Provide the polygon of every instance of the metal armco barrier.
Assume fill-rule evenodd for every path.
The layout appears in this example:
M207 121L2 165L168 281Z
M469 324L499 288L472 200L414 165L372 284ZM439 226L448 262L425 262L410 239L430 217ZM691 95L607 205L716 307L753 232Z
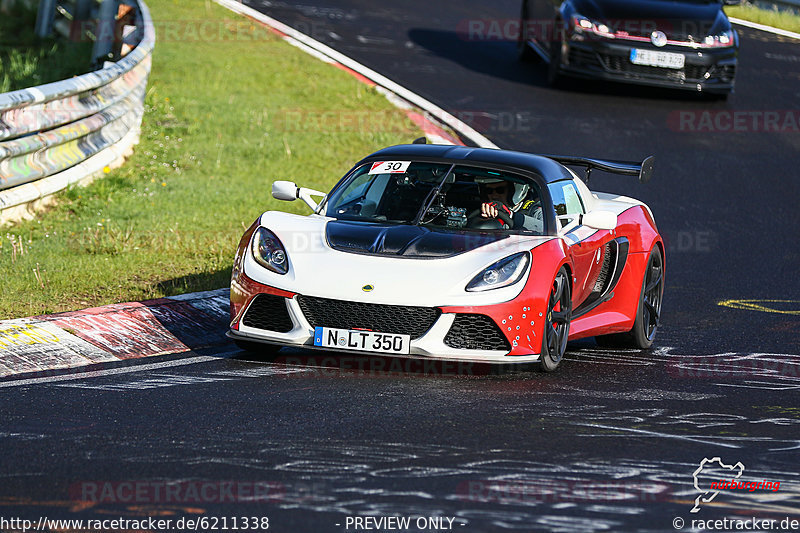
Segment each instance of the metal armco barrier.
M9 211L37 201L121 161L138 139L144 107L144 99L155 41L154 27L147 6L139 0L136 21L139 42L131 52L116 63L108 63L105 68L66 80L12 92L0 94L0 222L9 219Z

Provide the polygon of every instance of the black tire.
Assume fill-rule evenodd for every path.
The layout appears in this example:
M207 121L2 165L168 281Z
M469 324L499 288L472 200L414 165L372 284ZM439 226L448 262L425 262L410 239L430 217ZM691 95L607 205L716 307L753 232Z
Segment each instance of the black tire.
M545 372L552 372L556 370L560 363L566 350L572 311L571 292L569 277L566 268L562 267L556 275L553 281L548 301L548 308L542 336L542 347L540 359L540 369ZM558 306L558 311L554 310Z
M547 82L550 87L557 88L561 85L563 78L560 72L560 67L562 59L562 45L561 41L551 43L551 46L549 60L547 67ZM556 21L553 27L558 27L558 21Z
M656 244L650 254L644 276L636 313L636 318L632 329L625 333L597 336L596 341L599 346L613 348L629 348L648 349L652 346L657 330L660 317L663 298L664 280L664 265L662 251Z
M527 2L523 0L520 21L520 28L517 41L517 59L521 62L532 62L538 57L534 51L530 47L528 43L530 39L527 22L528 20L528 11Z

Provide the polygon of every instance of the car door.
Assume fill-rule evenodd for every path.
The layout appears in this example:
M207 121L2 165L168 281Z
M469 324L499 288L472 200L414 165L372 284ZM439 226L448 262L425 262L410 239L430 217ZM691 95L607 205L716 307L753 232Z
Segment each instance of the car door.
M603 266L607 247L605 246L612 237L609 231L590 228L581 224L581 215L585 213L584 204L577 189L571 180L562 180L548 185L556 215L557 222L560 226L559 234L567 244L569 256L573 266L573 309L579 308L582 303L589 297L594 289Z

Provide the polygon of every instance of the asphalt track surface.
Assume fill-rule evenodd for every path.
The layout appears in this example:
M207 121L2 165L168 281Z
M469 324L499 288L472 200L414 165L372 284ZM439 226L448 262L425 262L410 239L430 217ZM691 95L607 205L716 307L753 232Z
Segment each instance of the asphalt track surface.
M514 19L517 3L359 2L307 2L301 4L265 2L253 6L337 49L458 115L503 148L624 159L656 155L656 174L651 184L596 173L591 187L641 198L651 206L667 243L667 279L662 326L653 352L598 350L591 340L571 345L561 370L551 375L479 365L425 365L401 360L284 350L277 361L252 357L229 345L210 352L134 362L117 373L1 384L0 516L62 518L227 517L269 517L272 531L347 531L347 516L454 517L454 531L674 531L673 520L724 518L800 518L800 375L797 174L800 134L796 130L766 131L751 120L778 111L783 122L800 100L800 43L742 28L737 92L725 103L695 95L602 83L576 82L559 91L546 87L544 66L517 64L512 41L465 38L465 21ZM780 481L779 491L722 491L696 514L689 513L698 494L692 476L705 457L745 467L741 479ZM730 131L724 117L746 116L744 131ZM735 474L703 471L699 484L706 489L715 478ZM718 305L724 300L758 300L745 309ZM695 130L675 119L681 111L695 113ZM125 483L151 487L132 499ZM223 487L230 481L238 484L234 503ZM218 489L199 496L191 491L204 483ZM182 486L171 498L158 486Z

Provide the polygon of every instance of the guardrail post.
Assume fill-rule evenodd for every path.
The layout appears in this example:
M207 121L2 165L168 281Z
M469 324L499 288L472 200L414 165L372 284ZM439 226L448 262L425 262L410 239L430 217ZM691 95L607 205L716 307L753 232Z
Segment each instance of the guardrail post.
M92 0L76 0L75 5L74 20L79 21L87 21L90 17L92 4Z
M56 0L40 0L37 15L35 26L35 34L39 37L43 38L49 35L52 30L56 7Z
M89 29L93 27L93 21L90 20L91 16L91 11L94 0L74 0L73 19L70 26L70 39L74 41L85 42L89 34Z
M98 63L104 60L108 60L111 53L114 41L116 28L116 17L118 10L119 0L103 0L100 8L96 33L96 38L93 49L92 58L93 62Z

